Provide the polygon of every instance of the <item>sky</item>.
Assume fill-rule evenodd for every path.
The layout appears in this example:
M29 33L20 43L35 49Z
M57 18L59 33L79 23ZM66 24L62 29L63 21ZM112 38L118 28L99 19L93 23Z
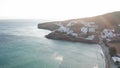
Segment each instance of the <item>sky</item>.
M103 14L115 11L120 11L120 3L119 5L120 1L118 0L0 0L0 19L38 19L55 20L61 20L72 19L85 17L89 17Z

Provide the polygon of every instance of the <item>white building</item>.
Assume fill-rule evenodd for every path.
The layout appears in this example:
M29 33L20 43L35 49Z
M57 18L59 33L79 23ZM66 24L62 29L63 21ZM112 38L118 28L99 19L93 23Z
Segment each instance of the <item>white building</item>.
M93 35L89 36L85 39L92 40L96 37Z
M115 56L111 58L114 60L112 61L116 62L120 62L120 57Z
M113 30L105 29L102 31L102 33L101 37L104 38L114 38L112 37L117 36L111 31Z
M58 25L60 26L57 30L57 31L67 33L65 34L71 35L75 37L79 36L77 35L79 34L75 33L67 27L66 27L61 24Z
M83 33L87 33L87 31L90 32L95 32L98 27L95 23L96 22L89 22L81 21L84 26L84 27L81 28L81 30Z
M95 28L89 28L89 32L95 32Z
M69 30L70 29L63 26L62 26L58 28L57 31L64 32L68 32Z
M82 27L81 30L82 33L87 34L88 30L88 28L86 27Z
M78 34L76 33L72 33L69 35L75 36L73 37L78 37Z

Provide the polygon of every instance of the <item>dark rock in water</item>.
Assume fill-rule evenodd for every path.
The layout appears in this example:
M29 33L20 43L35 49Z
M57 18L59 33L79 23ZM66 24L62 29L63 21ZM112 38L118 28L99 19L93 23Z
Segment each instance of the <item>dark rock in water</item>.
M53 32L45 36L46 38L50 39L59 40L70 41L75 42L79 42L88 43L95 44L99 42L98 40L86 40L88 39L74 37L70 35L67 35L67 34L56 31L54 32Z
M66 34L59 32L56 31L51 33L47 35L46 34L46 38L52 39L65 40L69 40L68 34L67 36Z

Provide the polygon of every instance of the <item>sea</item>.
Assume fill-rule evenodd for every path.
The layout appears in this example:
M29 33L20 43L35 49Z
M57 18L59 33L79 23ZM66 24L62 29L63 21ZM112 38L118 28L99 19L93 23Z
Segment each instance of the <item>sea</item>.
M45 38L45 35L49 34L51 31L37 28L38 23L42 23L47 21L43 20L39 20L25 19L3 19L5 20L0 20L0 68L96 68L94 67L101 68L105 68L105 60L104 55L101 48L98 44L89 44L78 42L73 42L58 40L54 40Z

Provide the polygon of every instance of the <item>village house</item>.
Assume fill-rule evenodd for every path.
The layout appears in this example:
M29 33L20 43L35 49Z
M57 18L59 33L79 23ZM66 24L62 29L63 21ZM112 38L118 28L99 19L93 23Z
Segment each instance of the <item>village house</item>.
M71 30L69 29L71 28L67 27L64 26L60 23L56 25L60 26L59 27L56 31L62 32L72 36L77 37L78 35L79 34L75 33ZM71 22L67 24L67 26L71 26L74 25L73 22Z
M113 32L112 30L108 29L104 29L101 34L101 37L104 38L112 38L116 36Z
M82 22L83 26L81 29L81 32L85 34L89 32L91 33L95 33L97 28L98 28L98 25L95 24L95 22Z
M112 60L115 62L113 63L119 62L120 64L120 57L114 56L113 55Z

